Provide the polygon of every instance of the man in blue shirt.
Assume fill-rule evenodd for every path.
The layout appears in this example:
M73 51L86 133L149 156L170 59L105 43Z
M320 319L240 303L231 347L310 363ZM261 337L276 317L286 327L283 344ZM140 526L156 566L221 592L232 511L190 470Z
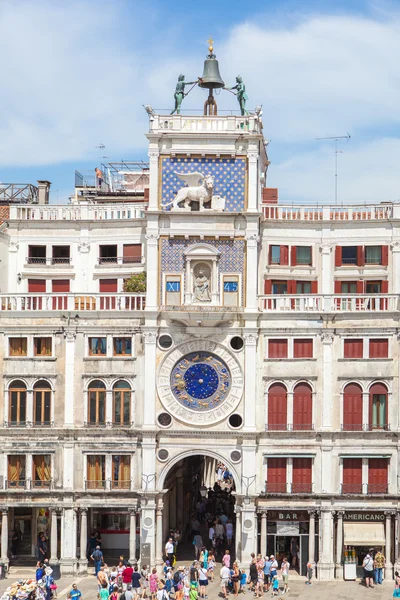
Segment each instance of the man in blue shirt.
M81 591L77 588L77 584L75 583L74 583L71 590L68 594L67 598L70 600L80 600L82 596L82 595Z
M264 567L263 572L264 570L264 591L268 591L270 587L270 573L272 562L270 558L266 557L265 558Z
M103 560L103 554L100 549L100 546L97 546L95 550L92 554L90 558L94 561L95 571L95 576L97 576L100 570Z

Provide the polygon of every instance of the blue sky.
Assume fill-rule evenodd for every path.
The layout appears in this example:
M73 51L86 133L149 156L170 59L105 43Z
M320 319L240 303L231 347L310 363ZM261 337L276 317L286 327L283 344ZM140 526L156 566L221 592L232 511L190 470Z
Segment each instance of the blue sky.
M351 134L351 140L342 144L339 158L339 200L377 202L400 199L398 168L400 157L400 8L399 3L352 0L271 1L255 4L236 0L193 1L125 0L104 1L70 0L2 0L0 7L0 64L3 91L0 95L0 182L33 182L42 178L52 181L52 202L65 203L73 190L75 169L93 170L104 154L111 160L147 159L146 139L147 117L141 105L149 103L156 108L172 107L175 82L180 71L193 78L201 75L209 34L213 36L223 78L231 86L239 73L246 83L250 108L263 103L264 135L270 140L268 185L279 188L280 201L318 202L334 200L334 156L332 143L315 141L317 137ZM205 93L196 89L185 101L186 108L201 108ZM221 93L218 99L220 108L236 109L236 100L231 94ZM104 151L95 147L102 143L106 146Z

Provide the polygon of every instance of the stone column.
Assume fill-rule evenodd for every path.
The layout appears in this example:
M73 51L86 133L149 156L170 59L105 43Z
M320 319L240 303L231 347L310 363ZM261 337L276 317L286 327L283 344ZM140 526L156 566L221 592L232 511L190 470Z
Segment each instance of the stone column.
M343 553L343 521L344 511L336 511L337 519L337 527L336 550L336 571L335 575L336 579L343 579L343 559L342 561Z
M396 510L395 525L395 559L394 570L396 571L400 571L400 512Z
M235 552L237 560L241 561L242 559L242 549L241 526L241 507L239 506L235 506L236 517L235 540Z
M65 375L64 398L64 427L70 427L74 426L74 384L75 348L76 333L68 331L64 334L65 340Z
M157 296L159 288L158 275L158 242L159 236L157 231L150 231L146 234L147 246L147 281L146 304L146 309L150 311L154 311L160 303Z
M333 546L333 526L332 511L329 509L322 509L321 512L320 526L321 534L321 542L320 555L318 564L319 580L330 580L334 578Z
M154 330L143 332L144 346L144 384L145 388L144 393L144 405L143 428L153 428L155 424L156 396L156 346L157 332L154 328Z
M368 432L370 423L369 422L369 392L363 392L362 397L362 421L363 429ZM364 343L364 346L366 346L366 343Z
M392 252L392 267L391 271L392 287L391 293L396 294L400 294L400 243L398 241L391 243L390 247Z
M321 405L322 407L322 429L326 431L331 431L333 426L332 420L333 418L333 405L335 400L333 396L332 369L333 365L332 362L333 342L334 338L332 333L328 332L321 333L322 351L322 357L323 361L322 368L322 384L323 396Z
M8 507L1 507L2 518L1 541L1 558L2 562L7 564L9 563L8 552Z
M258 298L257 294L258 278L258 272L257 268L258 260L258 249L259 237L257 232L249 231L246 234L246 285L245 289L246 297L242 302L243 306L245 306L245 310L249 312L253 312L258 309Z
M51 519L51 524L50 547L50 563L58 562L57 549L57 535L58 523L57 519L58 515L58 510L54 507L50 507Z
M88 563L86 554L87 550L88 538L88 532L87 519L88 509L85 507L81 507L80 510L80 551L79 570L81 574L87 572Z
M391 561L391 547L392 537L391 533L392 515L396 513L393 511L385 511L386 522L385 527L385 556L386 560L385 564L384 577L388 581L393 579L393 565Z
M245 342L245 360L244 371L246 374L246 382L244 394L244 423L243 430L250 431L254 431L256 424L256 388L257 356L257 332L246 333L246 331L243 335Z
M324 294L331 294L334 292L333 285L334 279L332 266L333 268L332 253L333 245L328 243L324 243L320 245L321 261L321 278L320 282L319 293Z
M155 211L159 210L158 205L158 182L159 160L159 153L158 148L151 147L148 153L149 157L149 202L148 211Z
M257 212L258 208L257 206L258 198L258 189L259 185L258 180L258 157L259 155L255 148L249 148L249 151L247 152L248 166L248 201L247 212Z
M76 509L71 507L62 509L61 522L61 558L60 562L61 570L61 575L75 575L77 570L76 547Z
M177 474L176 483L176 490L177 498L176 496L177 512L176 525L182 532L183 526L183 513L184 499L183 480L183 476L182 469L180 469Z
M160 497L157 501L156 510L156 557L155 555L156 560L156 564L159 568L163 563L163 501Z
M155 540L156 522L155 524L156 508L154 498L149 498L148 496L147 503L141 507L141 534L140 538L141 542L141 550L140 554L141 558L143 562L144 548L146 544L146 553L149 556L150 560L148 561L151 568L155 567ZM148 543L149 547L147 547Z
M136 562L136 519L137 507L132 508L129 513L130 515L130 525L129 546L129 561L132 565L132 563Z
M266 555L267 543L267 512L262 510L261 515L261 532L260 547L260 551L263 557Z
M256 510L253 499L247 504L244 503L241 509L242 516L241 521L241 560L246 566L250 564L251 557L251 553L256 551L256 529L257 531L255 520L257 519Z
M309 552L308 560L313 566L315 563L315 524L316 510L309 510Z

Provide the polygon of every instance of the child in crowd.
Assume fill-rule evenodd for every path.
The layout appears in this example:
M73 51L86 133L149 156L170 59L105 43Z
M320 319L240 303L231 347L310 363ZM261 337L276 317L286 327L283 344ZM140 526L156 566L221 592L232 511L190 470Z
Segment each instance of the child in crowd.
M198 600L198 590L196 585L192 584L190 585L189 596L189 600Z
M214 580L215 562L215 558L213 550L210 550L208 557L208 576L210 581L213 582Z
M272 596L277 596L279 593L279 581L277 576L276 575L273 577L272 592Z
M311 562L309 561L307 564L307 574L306 576L307 578L305 583L308 585L311 585L311 581L313 573L313 566Z
M246 589L247 577L246 573L243 569L241 572L240 579L240 591L244 593L246 592Z

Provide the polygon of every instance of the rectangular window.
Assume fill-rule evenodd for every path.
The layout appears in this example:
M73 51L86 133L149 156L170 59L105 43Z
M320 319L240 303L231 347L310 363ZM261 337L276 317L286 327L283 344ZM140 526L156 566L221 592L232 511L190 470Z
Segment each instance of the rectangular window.
M287 286L287 281L273 281L272 284L272 294L286 294L287 292L288 284Z
M113 263L117 263L118 259L117 258L117 245L100 245L99 250L100 254L99 259L99 263L102 264Z
M106 356L107 352L107 341L106 337L89 337L89 356Z
M342 252L342 264L345 265L356 265L357 263L357 246L344 246L341 248Z
M34 388L34 424L41 426L51 426L51 390L49 384L46 382L41 382L36 384Z
M46 264L46 246L42 246L28 245L28 264Z
M388 358L388 339L369 339L369 358Z
M296 284L296 294L310 294L311 292L311 282L305 281L307 282L297 281Z
M236 281L224 281L224 292L237 292L238 290L238 282Z
M268 356L271 360L271 358L288 358L288 341L284 339L270 339L268 342Z
M268 458L267 468L267 472L266 491L269 493L286 493L287 489L286 480L287 482L287 471L286 458Z
M114 351L114 355L121 355L125 356L127 355L131 356L132 354L132 339L128 337L126 338L115 338L113 339Z
M355 281L346 282L348 281L342 281L341 284L341 292L339 293L346 294L356 294L357 292L357 282Z
M26 481L26 473L25 469L26 459L24 455L8 455L8 478L7 487L12 488L24 488Z
M27 337L21 338L9 338L9 356L15 356L13 357L22 356L27 356Z
M69 264L70 262L70 246L53 246L52 249L52 264Z
M365 293L368 294L379 294L381 293L382 283L381 281L367 281L365 287Z
M294 339L293 348L293 354L294 358L313 358L313 339Z
M352 359L359 358L363 358L363 339L344 339L344 358Z
M382 247L380 246L365 246L365 264L376 264L381 265L382 263Z
M46 280L38 279L28 279L28 293L38 293L36 294L46 293Z
M123 264L136 263L141 263L142 259L142 248L141 244L123 244Z
M280 264L280 246L278 245L271 245L270 248L270 264Z
M312 458L293 458L292 490L293 493L311 493L312 489Z
M34 356L52 356L52 337L41 337L39 338L34 338Z
M32 455L32 481L33 487L38 488L49 488L51 483L51 455Z
M296 264L299 265L311 265L312 263L312 251L311 247L303 246L296 246Z
M362 494L362 458L343 458L343 471L342 494Z
M117 293L118 289L118 280L116 279L100 279L99 282L99 289L100 293Z
M105 455L91 455L87 457L87 479L86 483L87 489L105 489Z
M387 421L386 412L387 409L386 404L386 394L372 394L372 420L371 424L373 429L385 429L387 425Z
M368 494L382 494L388 492L388 459L384 458L369 458L368 465Z
M130 456L123 455L121 456L113 456L112 459L112 485L113 489L130 489L130 481L131 483L130 471L131 465Z
M181 283L180 280L178 281L166 281L166 291L169 292L180 292L180 287Z

